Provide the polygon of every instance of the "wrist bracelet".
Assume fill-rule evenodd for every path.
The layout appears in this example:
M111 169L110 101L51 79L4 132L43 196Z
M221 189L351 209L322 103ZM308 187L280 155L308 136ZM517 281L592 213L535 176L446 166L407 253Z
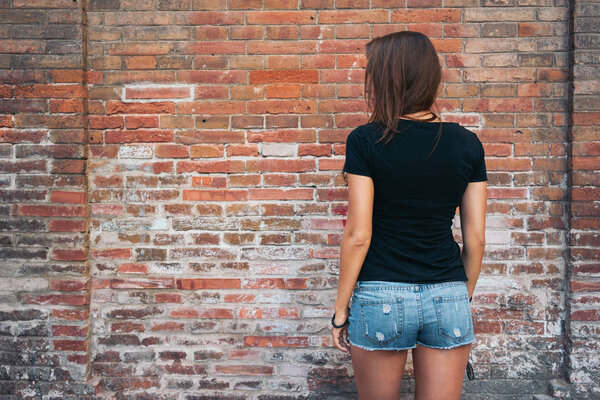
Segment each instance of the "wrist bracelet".
M335 311L331 319L331 323L333 327L337 328L341 328L349 324L349 320L347 316L346 320L340 325L336 325L334 321L335 317Z

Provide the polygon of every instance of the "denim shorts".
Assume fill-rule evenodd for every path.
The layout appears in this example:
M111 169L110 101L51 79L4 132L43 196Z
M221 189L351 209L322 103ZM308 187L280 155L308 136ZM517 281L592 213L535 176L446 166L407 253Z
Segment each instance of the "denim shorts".
M403 350L414 348L419 344L427 347L447 349L475 342L472 316L466 281L456 281L433 283L419 283L376 281L358 281L354 289L349 315L348 336L351 345L368 350Z

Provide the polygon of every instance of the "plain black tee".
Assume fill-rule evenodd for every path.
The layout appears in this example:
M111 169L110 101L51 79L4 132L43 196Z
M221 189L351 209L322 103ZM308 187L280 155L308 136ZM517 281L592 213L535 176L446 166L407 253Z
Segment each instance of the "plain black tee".
M460 247L454 239L451 228L453 219L468 182L487 180L484 149L476 134L457 123L442 122L442 133L436 148L427 159L434 146L440 123L400 119L397 129L401 130L386 144L375 142L383 135L383 130L377 123L368 123L355 128L348 136L346 142L346 156L343 172L372 177L374 184L374 198L371 242L361 270L358 277L358 281L389 281L421 283L468 280L460 254Z

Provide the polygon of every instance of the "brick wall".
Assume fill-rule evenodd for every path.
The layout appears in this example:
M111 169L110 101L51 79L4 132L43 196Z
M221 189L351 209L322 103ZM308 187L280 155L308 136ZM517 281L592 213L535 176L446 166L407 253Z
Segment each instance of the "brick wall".
M571 59L571 69L569 135L570 160L569 164L567 205L569 221L568 250L569 267L567 271L568 299L566 363L569 380L573 382L573 397L580 397L600 398L599 346L600 340L600 286L599 282L600 274L600 174L600 100L600 49L598 17L600 10L600 3L582 1L571 5L572 14Z
M82 11L78 3L71 0L0 0L0 259L0 399L26 399L63 394L65 398L80 398L94 391L85 383L89 360L89 319L88 222L88 209L86 167L85 101Z
M344 183L340 176L346 135L366 118L362 89L365 43L373 37L402 29L418 30L431 37L444 63L444 93L437 103L445 120L459 122L478 134L485 146L488 177L487 249L473 304L477 340L471 354L477 380L464 382L465 399L598 398L599 278L598 203L599 106L597 21L598 2L554 4L540 1L461 1L315 0L0 0L0 156L2 195L0 234L0 398L41 398L43 394L68 398L295 399L356 399L351 359L331 346L329 323L336 291L339 245L346 209ZM409 399L414 388L410 355L404 387ZM458 215L453 229L460 243Z

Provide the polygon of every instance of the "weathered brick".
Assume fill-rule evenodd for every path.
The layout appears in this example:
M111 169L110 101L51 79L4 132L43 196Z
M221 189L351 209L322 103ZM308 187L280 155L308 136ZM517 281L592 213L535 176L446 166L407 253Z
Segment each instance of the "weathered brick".
M486 249L482 273L493 285L475 290L474 329L480 343L472 348L481 361L474 372L488 376L463 394L468 398L504 399L522 396L588 399L600 382L594 369L599 360L592 338L600 336L594 304L598 302L599 156L597 126L600 122L598 74L597 3L575 3L574 32L569 32L568 6L543 0L449 0L409 0L402 6L391 0L91 0L86 3L68 0L0 0L0 199L0 257L4 262L2 333L14 350L37 358L0 357L0 370L25 372L1 377L9 396L53 394L67 398L132 396L149 388L156 396L193 390L215 393L188 395L195 398L349 398L356 395L346 365L315 367L315 347L332 349L331 335L305 327L330 316L329 292L335 292L340 245L347 211L347 190L342 174L347 133L369 119L364 97L364 45L372 38L407 29L429 35L444 68L439 106L445 121L457 122L478 134L484 144L488 171ZM297 348L300 362L273 367L271 360L283 361L276 348ZM158 361L168 366L152 373L133 371L130 363ZM276 385L264 393L268 377L282 382L292 376L294 396ZM180 376L217 373L196 383ZM572 383L563 385L556 378L560 370ZM212 347L188 352L181 345ZM571 339L568 353L562 346L565 334ZM222 350L237 343L246 349ZM102 331L87 324L91 316ZM52 378L51 392L43 385ZM507 351L499 353L498 340Z

